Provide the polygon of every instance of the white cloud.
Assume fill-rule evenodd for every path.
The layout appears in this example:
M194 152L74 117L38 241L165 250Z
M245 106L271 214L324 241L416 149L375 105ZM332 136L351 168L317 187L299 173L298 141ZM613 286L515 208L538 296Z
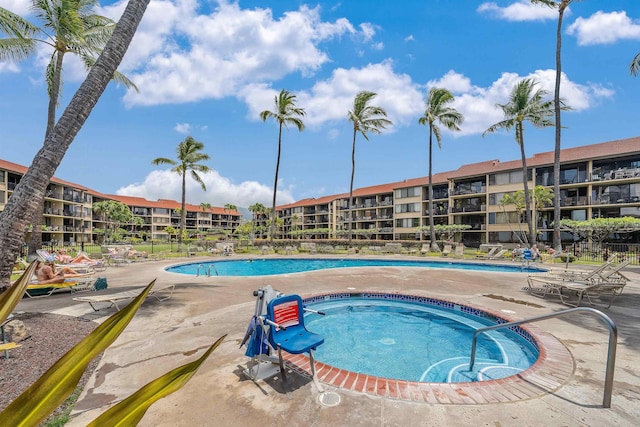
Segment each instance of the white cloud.
M370 64L362 68L336 69L329 79L317 82L310 90L296 93L298 106L306 110L305 124L311 127L317 127L329 123L346 120L346 113L352 108L354 95L361 90L369 90L379 94L374 100L374 104L384 108L395 126L405 126L414 123L423 112L426 95L425 87L414 82L408 75L395 73L390 60L377 64ZM555 85L555 70L538 70L525 76L521 76L515 73L504 73L486 88L474 85L469 77L451 70L440 78L429 81L426 85L427 89L433 87L444 87L453 93L455 97L454 107L464 114L465 120L461 130L456 135L480 134L492 124L502 120L502 111L495 107L497 103L505 104L515 84L524 78L531 77L539 81L539 87L553 94ZM592 107L602 99L612 97L614 93L612 89L596 84L579 84L570 80L564 73L561 78L561 96L574 111L581 111ZM273 100L277 91L265 85L254 85L246 87L238 94L249 106L248 120L257 120L260 111L273 108Z
M32 0L0 0L0 7L1 7L23 17L27 17L31 12Z
M307 114L305 122L309 127L337 120L344 120L348 111L352 108L355 95L360 91L367 90L378 94L371 105L377 105L385 109L389 117L396 125L407 123L407 120L414 120L416 113L420 112L423 94L421 94L420 87L414 83L408 75L395 73L390 61L376 64L369 64L361 68L346 69L342 68L335 69L328 80L319 81L308 91L297 92L297 105L305 109ZM264 85L254 85L245 87L238 95L248 104L250 110L249 117L258 117L259 112L265 109L272 109L273 97L277 91Z
M322 22L317 8L301 7L295 11L286 12L276 20L268 8L241 9L238 3L220 1L217 8L209 15L197 15L194 0L151 2L155 8L147 12L126 56L122 69L140 88L140 94L129 90L124 99L128 106L186 102L232 96L249 82L273 81L295 72L310 76L329 60L328 56L317 47L320 43L345 34L359 35L353 26L344 18L331 22ZM361 36L368 40L372 35L370 26L364 26Z
M406 42L411 41L415 41L414 36L412 35L410 35L404 38L405 43Z
M441 87L446 89L453 93L462 93L472 91L473 87L469 78L450 69L441 79L430 81L427 85L429 88L434 87Z
M486 2L477 7L477 12L486 14L495 18L514 22L527 21L540 21L553 19L557 19L558 15L557 10L540 4L533 4L528 0L520 0L519 2L513 3L505 7L500 7L494 2ZM565 12L565 16L569 15L570 11L568 8Z
M599 11L588 18L578 18L567 28L567 34L576 36L579 45L611 44L619 40L640 40L640 20L633 20L627 16L625 11L607 13Z
M179 133L184 134L188 134L191 130L191 125L187 123L177 123L173 130L175 130Z
M16 73L20 71L20 69L17 64L11 61L0 61L0 73L7 72L9 72Z
M235 184L228 178L221 176L217 171L213 170L208 173L200 175L206 186L207 192L203 191L199 184L188 177L186 184L186 199L188 203L197 204L208 202L215 206L223 206L228 203L234 204L240 207L247 207L255 203L261 203L267 206L272 206L273 188L254 181L245 181L239 184ZM181 197L181 176L169 170L155 170L148 174L143 183L135 183L118 189L115 194L137 197L142 197L148 200L167 199L179 201ZM279 188L277 195L277 204L287 204L295 201L290 188Z
M362 36L364 37L364 41L367 42L371 40L372 40L375 35L376 31L376 26L373 25L369 23L364 23L360 25L360 28L362 32Z
M428 82L427 87L445 87L455 95L454 107L464 115L465 119L460 131L453 135L469 135L482 133L491 125L503 119L502 111L495 106L506 103L514 86L521 80L525 78L533 78L539 82L538 88L543 89L549 92L549 97L553 96L555 85L555 70L538 70L525 76L520 76L515 73L504 73L488 87L484 88L472 85L470 79L463 75L450 71L440 79ZM570 81L563 72L561 79L561 96L574 111L580 111L592 107L602 99L613 96L613 90L595 84L583 85Z

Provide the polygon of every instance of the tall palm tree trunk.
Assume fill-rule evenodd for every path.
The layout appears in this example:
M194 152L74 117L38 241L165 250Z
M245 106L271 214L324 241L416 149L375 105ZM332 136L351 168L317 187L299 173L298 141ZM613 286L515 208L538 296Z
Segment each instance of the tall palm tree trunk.
M186 206L186 170L184 170L182 174L182 189L181 206L180 229L178 240L178 253L182 252L182 247L184 231L186 227L186 214L185 210Z
M0 289L9 286L11 272L31 219L26 213L37 209L48 184L73 140L84 124L113 76L125 53L142 18L150 0L130 0L124 12L103 52L89 72L87 77L74 95L51 134L46 137L43 146L36 155L30 167L20 181L0 216Z
M52 80L51 91L49 95L46 135L47 135L52 131L55 124L56 112L58 105L62 74L62 67L64 55L63 51L56 51L56 61L54 73Z
M560 232L561 211L560 200L560 163L561 141L561 116L560 93L562 65L561 63L562 31L562 24L564 11L569 2L562 0L559 6L559 15L556 36L557 43L556 48L556 68L555 91L554 108L555 106L555 139L554 162L554 215L553 238L553 246L556 251L561 251L562 247Z
M429 163L428 167L429 171L428 183L429 211L429 225L431 245L432 249L436 249L437 243L436 244L435 227L433 215L434 211L433 206L433 193L432 170L432 130L430 127L429 138Z
M523 172L523 181L525 204L525 215L528 227L529 237L529 241L532 246L536 243L536 237L534 231L532 220L531 209L531 203L529 194L528 179L528 175L525 151L524 146L523 126L520 121L517 125L520 138L519 144L521 153Z
M282 122L279 125L279 132L278 143L277 158L275 174L274 187L272 203L271 219L270 230L270 244L273 245L274 234L275 230L276 210L277 188L278 179L280 162L281 152Z
M352 167L350 185L350 189L348 207L348 245L351 246L352 242L352 226L353 220L352 216L353 198L353 186L355 171L355 162L356 140L357 132L354 127L353 141L352 150Z
M52 80L51 91L49 97L46 132L45 137L49 135L54 128L60 88L62 75L63 52L59 51L55 53L56 57L56 62L54 75ZM44 223L44 205L45 201L43 197L40 203L40 207L33 211L32 224L32 231L30 237L28 248L28 255L35 256L37 250L42 249L42 226Z
M45 202L44 195L39 204L39 207L34 210L31 222L32 228L29 240L27 255L29 259L34 258L37 252L36 251L42 248L42 227L44 223L44 206Z

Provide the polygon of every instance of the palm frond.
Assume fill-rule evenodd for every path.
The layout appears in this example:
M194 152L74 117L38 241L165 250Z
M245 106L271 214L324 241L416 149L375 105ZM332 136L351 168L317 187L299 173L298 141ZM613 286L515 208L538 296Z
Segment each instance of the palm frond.
M435 136L439 147L441 147L441 135L438 123L442 124L448 129L454 131L459 131L464 119L463 115L452 107L446 106L454 101L454 96L447 89L434 87L428 92L425 104L425 110L423 115L418 120L419 124L428 125Z
M633 76L637 76L640 71L640 53L638 53L633 59L630 65L630 72Z
M353 123L354 131L359 132L368 141L367 133L372 133L379 134L388 126L393 125L392 121L386 118L387 114L385 110L380 107L368 105L369 103L377 94L369 91L361 91L355 96L354 100L353 109L349 111L347 117Z
M557 1L551 0L530 0L532 4L541 4L550 8L556 8L558 7L558 3L555 2Z
M497 130L502 129L508 131L513 127L515 126L515 120L511 119L507 120L505 120L492 125L482 133L483 138L487 133L495 133Z
M28 39L40 32L39 28L20 16L4 8L0 7L0 32L7 34L10 38L14 37L22 39Z
M36 43L34 39L14 38L2 38L0 41L0 60L8 60L18 62L28 58L35 50Z
M173 160L172 159L159 157L159 158L154 159L152 162L152 164L157 165L165 164L174 165L177 163Z

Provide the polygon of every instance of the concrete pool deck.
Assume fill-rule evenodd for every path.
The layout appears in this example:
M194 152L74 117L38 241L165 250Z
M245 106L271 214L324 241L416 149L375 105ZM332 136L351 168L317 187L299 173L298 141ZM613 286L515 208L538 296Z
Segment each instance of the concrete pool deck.
M278 378L253 383L241 374L249 360L239 346L255 306L254 290L269 284L282 292L307 296L350 289L405 293L458 301L517 320L548 314L568 308L552 297L541 299L522 291L526 283L526 274L398 267L374 267L324 270L286 275L254 277L198 277L166 273L163 267L180 262L195 262L211 258L189 258L183 260L157 261L110 268L98 275L108 277L109 293L144 286L156 277L158 285L176 284L172 298L162 302L150 299L144 303L127 329L105 353L75 406L70 426L86 425L110 405L119 401L164 372L195 359L221 335L229 335L184 388L153 404L139 426L270 426L283 425L349 426L354 425L406 426L410 425L451 426L465 425L524 426L560 425L567 426L636 425L640 414L640 375L636 367L640 353L640 268L624 269L631 280L609 310L601 309L617 324L619 333L611 408L602 408L608 337L608 330L598 317L580 314L537 322L535 326L555 336L570 351L572 366L562 381L547 383L548 390L533 397L503 398L513 392L497 384L485 398L495 397L497 403L481 403L471 395L465 403L446 404L446 396L420 402L375 396L324 384L326 390L338 394L340 401L335 407L319 403L319 392L308 378L294 374L288 376L290 393L286 395ZM42 312L70 315L98 321L113 313L115 309L95 311L87 304L71 300L79 294L55 294L49 297L22 300L15 311Z

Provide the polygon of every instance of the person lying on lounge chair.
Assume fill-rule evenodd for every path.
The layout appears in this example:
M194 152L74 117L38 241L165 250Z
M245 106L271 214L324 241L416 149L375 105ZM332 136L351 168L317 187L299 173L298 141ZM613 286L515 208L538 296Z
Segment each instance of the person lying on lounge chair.
M57 273L55 273L53 267L48 263L42 263L38 268L36 272L38 284L52 284L63 283L65 280L65 274L63 270L61 270Z
M56 255L57 260L64 264L84 263L85 264L97 264L98 261L91 258L83 253L79 253L76 257L72 257L66 253L66 250L60 249Z
M79 273L71 268L70 267L62 266L58 272L54 271L55 265L52 263L42 263L36 272L37 280L38 278L38 284L63 283L66 279L76 277L80 277L85 276L85 274Z
M52 252L52 254L56 257L54 258L60 262L60 263L67 264L71 262L72 262L73 258L65 252L67 251L63 249L61 249L56 252Z

